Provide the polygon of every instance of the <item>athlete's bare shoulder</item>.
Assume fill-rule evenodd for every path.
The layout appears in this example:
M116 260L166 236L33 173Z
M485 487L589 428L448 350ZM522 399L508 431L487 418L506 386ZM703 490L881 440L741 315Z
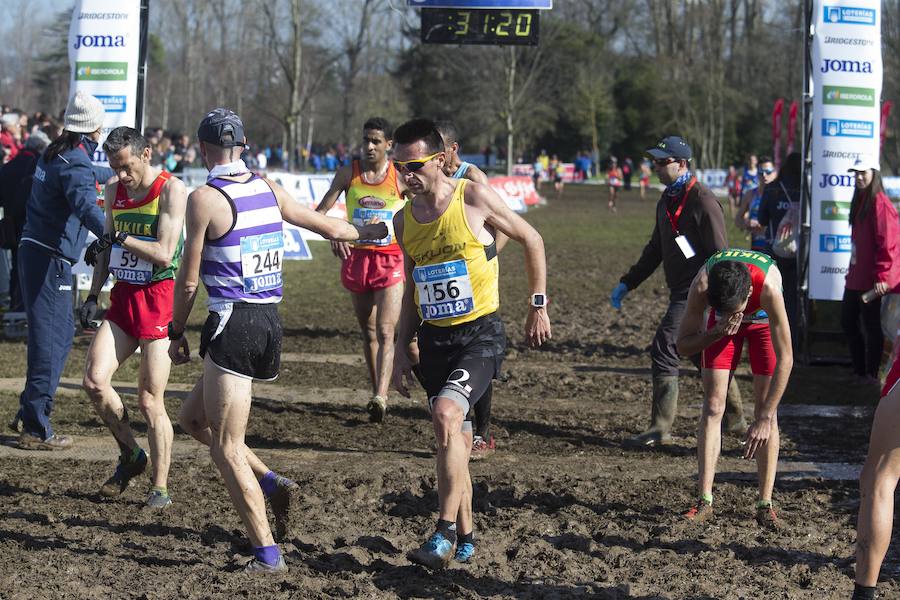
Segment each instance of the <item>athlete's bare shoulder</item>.
M782 275L776 264L773 263L766 272L766 276L764 280L764 290L769 293L773 293L779 295L783 295L783 280Z
M489 179L487 175L480 168L471 163L465 174L465 178L471 181L479 183L485 185L489 185Z
M187 188L182 180L172 174L162 187L162 190L168 194L176 194L180 193L182 194L186 193Z
M488 185L472 180L466 180L466 186L464 192L464 199L467 205L477 207L492 205L496 201L502 201L494 190Z
M201 185L191 192L188 198L189 203L194 206L194 210L201 209L211 209L221 203L226 202L224 196L220 192L209 185Z

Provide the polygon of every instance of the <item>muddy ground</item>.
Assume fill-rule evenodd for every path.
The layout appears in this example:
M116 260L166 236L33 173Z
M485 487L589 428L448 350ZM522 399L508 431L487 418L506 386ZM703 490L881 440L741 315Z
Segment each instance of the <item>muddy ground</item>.
M411 401L392 395L386 423L369 425L364 411L367 383L349 303L338 283L337 264L322 244L313 244L314 262L289 264L287 297L281 308L287 334L282 377L274 384L257 386L247 441L272 468L298 481L303 488L300 523L283 549L291 571L284 575L249 578L239 570L249 553L243 530L206 450L178 431L169 485L175 504L162 514L141 508L149 479L144 478L116 500L100 500L97 488L112 472L117 451L78 386L89 337L77 338L53 415L56 429L76 436L76 448L51 455L14 450L12 434L0 436L0 592L2 600L44 598L607 598L611 599L848 598L851 590L858 493L854 476L865 455L876 391L846 387L844 367L797 367L780 414L783 450L775 500L786 527L776 531L762 530L752 518L756 494L754 465L741 459L739 441L727 437L716 485L716 518L698 527L678 519L696 495L695 432L701 397L699 381L686 367L674 444L652 452L623 450L621 441L646 426L650 390L648 344L665 306L666 290L659 274L627 297L622 314L608 309L607 294L625 268L637 257L651 227L652 206L628 194L617 215L606 212L602 188L569 186L562 200L527 215L544 235L548 255L553 339L542 351L527 350L520 341L527 294L521 251L512 247L501 256L503 313L512 349L495 392L495 433L499 449L491 459L473 464L477 542L476 561L435 574L408 563L404 555L432 530L437 508L432 433L420 390ZM0 342L0 413L4 421L13 413L25 368L24 344ZM172 418L200 368L195 364L174 369L166 403ZM880 587L887 597L900 597L900 555L896 547L887 556ZM116 375L140 436L146 432L134 403L134 359ZM204 311L197 307L190 334L195 343ZM739 383L749 400L750 378L742 373Z

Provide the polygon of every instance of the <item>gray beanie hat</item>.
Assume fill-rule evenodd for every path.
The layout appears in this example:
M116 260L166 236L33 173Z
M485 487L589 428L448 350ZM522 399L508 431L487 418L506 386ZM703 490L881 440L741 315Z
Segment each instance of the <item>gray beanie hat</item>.
M50 139L43 131L37 130L30 134L26 140L24 145L25 149L40 153L44 151L50 143Z
M64 123L64 130L80 133L91 133L101 128L106 113L102 103L95 97L80 90L70 99L66 109Z

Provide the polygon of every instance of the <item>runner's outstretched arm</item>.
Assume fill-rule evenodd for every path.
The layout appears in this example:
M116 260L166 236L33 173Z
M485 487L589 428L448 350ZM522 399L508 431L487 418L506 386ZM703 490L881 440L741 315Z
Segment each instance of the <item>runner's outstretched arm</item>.
M351 241L359 239L376 240L387 237L388 233L387 225L383 223L375 223L363 226L357 226L341 219L326 216L320 212L308 209L297 202L279 185L273 181L266 179L276 197L284 220L294 225L316 232L330 240L343 241Z

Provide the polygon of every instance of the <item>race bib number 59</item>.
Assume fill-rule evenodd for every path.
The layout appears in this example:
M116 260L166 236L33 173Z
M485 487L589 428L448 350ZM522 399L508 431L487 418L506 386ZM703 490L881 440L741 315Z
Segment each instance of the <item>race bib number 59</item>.
M240 241L242 273L244 292L253 293L276 289L282 287L282 275L281 268L284 250L283 231L274 232L242 237Z
M150 283L153 275L153 265L147 260L139 257L116 243L110 251L109 270L116 279L116 280L133 284L144 285ZM145 238L141 237L137 239L148 240L152 238Z
M434 320L465 315L471 313L474 309L474 302L471 282L465 260L457 260L433 265L415 267L413 271L413 277L418 293L418 300L423 320Z

